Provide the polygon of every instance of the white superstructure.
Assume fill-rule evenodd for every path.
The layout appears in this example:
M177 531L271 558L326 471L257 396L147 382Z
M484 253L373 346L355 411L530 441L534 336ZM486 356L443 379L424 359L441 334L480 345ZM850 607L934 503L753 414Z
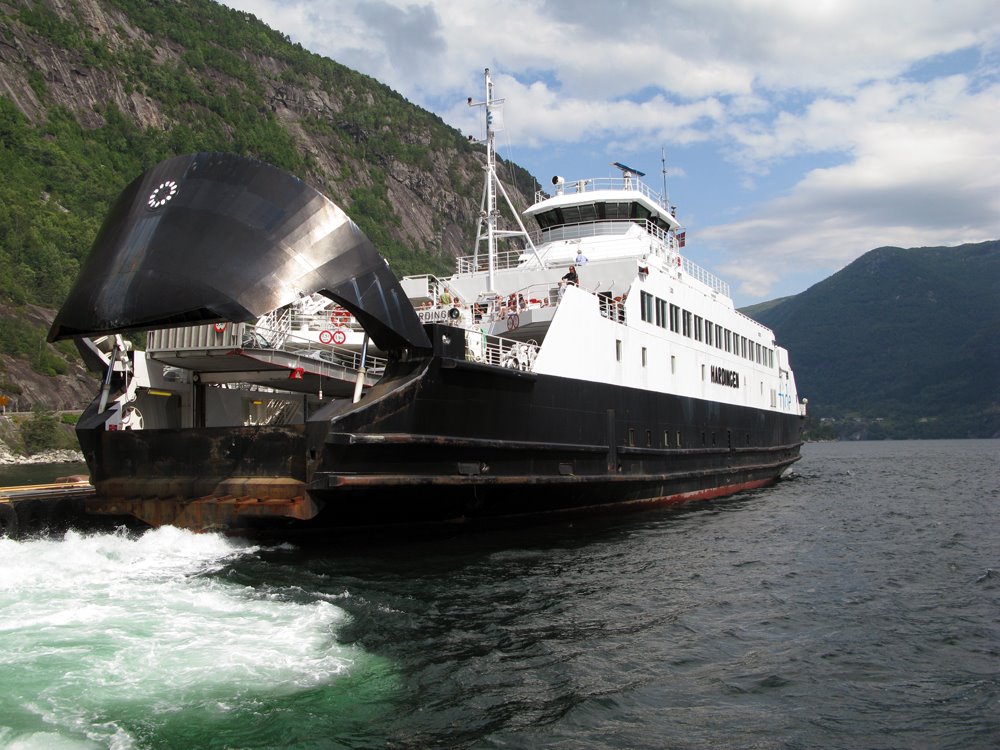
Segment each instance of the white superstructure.
M446 278L423 276L404 278L401 284L423 320L449 322L466 328L471 356L493 362L484 353L492 344L505 364L536 372L796 414L804 413L805 405L799 402L786 350L778 346L771 330L734 309L728 285L681 254L685 238L673 209L641 179L642 173L617 163L621 176L570 181L553 177L553 195L538 192L535 203L523 213L540 225L532 234L524 230L503 233L521 244L515 250L501 251L491 238L488 253L457 258L457 274ZM497 179L492 148L492 131L488 129L487 196L507 193L488 185ZM570 285L561 279L574 265L579 282ZM487 70L487 109L491 101L492 88Z

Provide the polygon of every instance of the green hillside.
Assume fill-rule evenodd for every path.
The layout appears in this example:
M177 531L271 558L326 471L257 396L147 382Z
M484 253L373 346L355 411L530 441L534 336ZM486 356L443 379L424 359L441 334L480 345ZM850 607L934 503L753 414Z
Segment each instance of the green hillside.
M1000 435L1000 240L963 246L908 249L885 247L872 250L839 272L802 293L769 307L758 306L752 316L773 329L779 341L789 349L801 396L808 397L813 418L826 420L826 434L843 437L892 438L991 437Z
M482 182L483 150L458 131L375 80L308 51L246 13L234 11L209 0L99 0L0 2L0 171L0 392L33 403L49 397L48 385L25 383L21 361L30 364L30 372L50 376L67 374L75 359L71 348L45 345L45 316L62 303L114 197L143 170L171 156L199 151L224 151L254 157L296 174L342 207L376 245L396 273L451 273L456 255L472 251ZM521 168L504 164L513 197L533 194L538 183Z

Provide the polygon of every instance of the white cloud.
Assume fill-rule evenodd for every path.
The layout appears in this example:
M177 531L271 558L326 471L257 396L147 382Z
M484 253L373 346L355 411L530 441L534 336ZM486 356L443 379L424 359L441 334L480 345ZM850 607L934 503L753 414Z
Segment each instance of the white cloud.
M811 108L802 120L820 119L824 124L785 123L785 130L812 135L817 145L850 147L851 158L838 166L808 171L787 194L762 206L754 217L704 230L700 237L713 246L733 248L741 255L751 254L762 267L777 268L806 262L832 272L872 247L883 245L914 246L950 245L1000 238L1000 131L992 126L1000 100L1000 85L972 93L961 87L962 78L952 77L927 86L900 85L890 97L885 86L874 96L861 95L826 112L826 107ZM726 271L745 282L744 293L767 293L759 272L729 260ZM794 136L775 140L794 145ZM872 100L886 102L885 106L873 107ZM835 129L839 128L837 135L821 135Z
M574 0L510 0L502 6L480 0L229 0L226 4L251 12L310 49L375 77L470 134L481 134L480 111L465 106L465 96L481 97L483 66L493 69L499 95L507 98L505 138L525 148L560 150L565 143L583 152L622 154L699 144L698 159L710 150L736 174L717 190L735 204L755 201L738 220L700 229L697 236L730 257L728 272L743 280L743 294L761 297L778 288L789 267L813 268L818 279L874 246L951 244L1000 237L1000 128L995 127L1000 104L1000 17L995 0L813 0Z

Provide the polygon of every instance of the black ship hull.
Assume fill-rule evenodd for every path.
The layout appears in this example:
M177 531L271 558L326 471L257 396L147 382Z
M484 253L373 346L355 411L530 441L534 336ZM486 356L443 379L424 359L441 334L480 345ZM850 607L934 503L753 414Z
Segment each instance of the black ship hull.
M360 403L333 401L298 426L112 431L81 421L80 436L104 512L125 511L154 523L171 522L249 532L336 532L362 528L483 526L553 516L635 508L718 497L774 483L799 456L801 417L717 402L478 364L440 352L430 357L397 363ZM227 502L232 512L242 497L251 499L254 512L218 513ZM448 339L446 326L429 326L434 342ZM192 516L192 500L213 499L211 514L204 505ZM302 501L295 513L282 511L281 502Z
M264 164L232 155L203 153L169 159L143 173L122 193L103 225L78 279L50 331L50 340L74 337L92 368L103 373L101 392L76 425L96 493L88 511L135 517L148 524L255 533L333 533L368 528L475 525L722 496L772 483L799 457L801 409L791 407L789 369L770 362L772 333L750 328L723 303L708 308L705 293L681 295L689 272L644 222L636 231L661 244L631 243L605 267L631 290L632 313L618 300L556 285L559 268L508 268L510 289L534 289L542 299L522 299L539 326L528 333L492 289L492 277L472 272L465 292L467 309L505 320L507 339L454 325L422 324L412 300L444 299L426 278L412 297L405 292L374 247L342 210L300 180ZM595 345L592 358L576 356L584 336L599 336L610 346L624 330L645 348L697 342L683 374L651 391L598 380L641 381L627 366L603 370ZM305 351L293 340L290 310L312 308L316 297L351 314L366 334L361 356L348 375L314 364L335 351ZM772 391L772 409L735 405L752 397L735 374L746 366ZM144 353L134 352L120 334L127 330L177 330ZM225 339L239 325L256 326L273 316L265 348L256 337ZM377 382L366 380L367 339L383 354ZM716 343L701 342L701 320L712 311ZM323 378L340 396L354 388L354 397L323 401ZM266 360L244 351L259 344L276 356ZM483 294L492 299L492 313L477 302ZM658 246L658 269L646 256Z

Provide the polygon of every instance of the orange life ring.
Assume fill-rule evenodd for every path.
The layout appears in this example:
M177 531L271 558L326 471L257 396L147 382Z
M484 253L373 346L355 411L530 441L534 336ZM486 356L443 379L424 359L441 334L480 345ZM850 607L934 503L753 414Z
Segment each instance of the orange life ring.
M320 343L325 344L329 344L333 341L334 337L333 333L328 330L322 330L319 335L319 339Z
M332 339L333 343L337 345L341 345L345 343L346 339L346 335L343 330L338 330L333 333Z

